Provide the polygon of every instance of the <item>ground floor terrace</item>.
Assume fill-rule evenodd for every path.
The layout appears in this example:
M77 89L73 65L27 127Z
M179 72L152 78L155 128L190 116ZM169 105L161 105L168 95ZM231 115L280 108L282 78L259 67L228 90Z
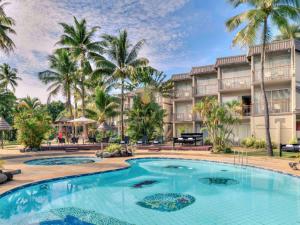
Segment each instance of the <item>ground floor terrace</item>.
M74 153L67 153L59 151L31 153L21 153L16 150L2 150L0 153L1 158L5 160L5 164L4 165L5 169L21 169L22 173L15 176L13 181L0 185L0 194L8 191L14 188L27 184L50 179L85 174L95 173L103 171L108 171L128 167L129 165L126 160L134 158L149 158L153 157L186 159L203 160L223 162L234 164L234 155L230 154L215 154L208 151L182 151L164 150L156 152L145 150L136 150L134 157L126 158L109 158L94 163L73 165L53 166L32 166L23 163L29 160L43 158L69 156L89 156L87 157L95 156L95 151L82 151ZM248 166L253 166L267 169L293 175L300 177L300 171L291 169L288 164L290 162L295 162L297 155L293 155L293 153L285 153L288 154L292 154L290 158L280 158L276 157L272 158L262 155L260 155L254 152L249 152L247 163Z

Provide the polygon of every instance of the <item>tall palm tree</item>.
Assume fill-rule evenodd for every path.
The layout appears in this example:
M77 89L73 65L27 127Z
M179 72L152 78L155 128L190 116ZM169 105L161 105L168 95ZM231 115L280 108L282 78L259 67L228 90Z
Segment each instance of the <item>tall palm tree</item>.
M95 91L94 101L89 110L88 111L100 124L104 122L106 122L107 118L109 118L117 115L118 113L119 104L118 101L119 99L108 94L105 89L104 87L97 87Z
M280 33L276 38L276 40L280 40L293 39L300 39L300 25L294 24L288 24L288 25L280 27L279 29Z
M81 91L82 109L82 114L85 115L85 99L86 95L85 84L86 76L90 74L86 74L85 66L88 60L88 55L92 52L96 51L100 51L101 47L99 42L93 40L99 27L93 27L89 29L85 19L79 20L74 16L74 24L70 25L65 23L59 23L63 28L64 33L63 34L58 42L63 48L68 50L74 58L78 61L80 68L78 83L80 87Z
M0 48L6 53L8 53L14 49L15 45L13 41L9 36L9 34L14 34L16 33L14 29L12 28L15 24L15 21L5 13L4 9L5 7L8 3L2 0L0 0Z
M264 77L264 72L266 53L266 46L270 39L270 24L273 24L279 27L287 26L289 20L294 20L299 19L300 12L299 7L299 0L227 0L236 8L242 5L243 6L248 6L247 10L229 19L226 23L228 30L232 31L241 26L244 26L236 35L233 40L233 45L239 44L248 46L254 44L258 37L262 38L260 41L262 45L261 48L261 92L263 96L264 106L265 127L267 147L268 155L273 156L272 144L271 143L269 115L268 102L265 90Z
M15 88L18 84L17 85L17 80L22 80L21 78L17 76L18 70L14 68L11 68L8 64L4 63L5 64L0 65L0 85L4 87L6 90L7 92L9 85L12 89L14 93L15 92Z
M77 70L76 63L72 59L69 52L64 49L58 49L53 55L49 56L50 66L51 70L47 70L39 73L39 78L42 82L46 84L51 84L48 88L49 94L48 101L50 101L52 96L56 96L59 93L63 93L66 99L66 106L69 110L71 117L73 117L73 114L71 100L72 95L71 90L74 83L76 68Z
M103 39L102 44L103 48L101 52L107 57L105 57L100 54L95 53L91 53L91 56L95 62L97 68L93 73L98 73L104 75L111 76L112 78L117 84L121 89L121 108L120 112L121 120L121 133L122 141L124 138L124 93L126 82L130 81L136 72L136 69L147 65L149 61L145 58L139 58L138 55L140 50L144 44L144 40L138 41L135 45L131 45L128 38L127 31L125 30L120 32L118 36L106 35L101 36Z

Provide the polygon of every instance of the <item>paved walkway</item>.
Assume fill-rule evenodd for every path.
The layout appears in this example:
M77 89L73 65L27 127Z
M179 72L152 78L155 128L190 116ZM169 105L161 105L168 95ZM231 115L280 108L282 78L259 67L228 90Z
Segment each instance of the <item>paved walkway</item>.
M70 156L94 156L96 151L85 151L83 152L70 153L54 152L32 153L16 153L8 152L6 155L3 151L0 157L9 157L10 159L5 160L5 169L22 169L22 174L14 176L14 181L1 185L0 186L0 193L2 193L18 186L42 180L73 175L83 174L104 171L125 167L129 165L124 161L129 158L113 158L105 159L102 161L90 164L71 165L59 166L32 166L22 163L25 161L36 158L49 157L49 156L53 157L65 155ZM183 151L163 151L159 152L137 151L135 156L132 158L155 157L167 157L176 158L197 159L217 161L233 163L233 155L225 155L213 154L209 152ZM248 157L248 164L251 165L273 170L287 173L300 176L300 171L293 170L287 165L290 160L264 157Z

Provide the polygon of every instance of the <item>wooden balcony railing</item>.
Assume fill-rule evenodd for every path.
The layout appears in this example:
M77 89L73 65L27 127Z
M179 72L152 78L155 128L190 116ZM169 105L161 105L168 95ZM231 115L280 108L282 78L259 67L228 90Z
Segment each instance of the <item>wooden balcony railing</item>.
M290 99L284 99L282 100L273 100L268 102L269 109L269 113L282 113L291 112L291 104ZM257 103L255 103L255 111L254 111L256 115L263 114L264 112L264 104L261 102Z
M238 89L242 89L246 88L246 89L250 88L250 76L240 76L242 77L225 78L224 78L219 82L221 82L221 86L220 84L222 90Z
M180 90L175 90L174 96L176 97L174 98L191 98L192 96L192 87L191 90L182 90L178 89Z
M218 93L218 85L216 84L212 84L214 85L206 85L198 86L195 88L194 89L194 93L196 96L207 95L213 95Z
M265 68L264 76L264 80L266 81L279 80L286 80L291 78L291 65L280 65L282 66L278 66L267 68ZM255 82L261 81L261 71L262 70L258 69L256 71L255 69L254 80Z
M193 119L193 114L191 113L177 113L173 114L173 120L176 121L192 121Z

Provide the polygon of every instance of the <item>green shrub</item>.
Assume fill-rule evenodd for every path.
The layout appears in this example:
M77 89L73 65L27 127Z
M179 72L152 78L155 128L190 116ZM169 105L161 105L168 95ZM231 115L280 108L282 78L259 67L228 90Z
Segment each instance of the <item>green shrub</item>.
M112 153L116 151L121 151L122 147L120 144L111 144L105 148L105 151L108 152Z
M266 141L261 139L257 139L255 142L254 147L257 149L261 149L266 147Z
M17 132L17 138L19 143L24 145L25 147L32 148L40 148L42 141L47 139L50 136L48 136L51 129L51 117L43 110L39 108L40 109L28 110L23 110L19 112L15 115L15 127L18 131Z
M241 141L241 145L244 147L250 148L254 147L256 140L256 138L254 137L248 137L246 138Z
M205 138L204 143L204 145L213 145L210 139L209 138Z
M234 152L233 151L231 148L228 147L224 149L224 153L226 154L230 154Z

